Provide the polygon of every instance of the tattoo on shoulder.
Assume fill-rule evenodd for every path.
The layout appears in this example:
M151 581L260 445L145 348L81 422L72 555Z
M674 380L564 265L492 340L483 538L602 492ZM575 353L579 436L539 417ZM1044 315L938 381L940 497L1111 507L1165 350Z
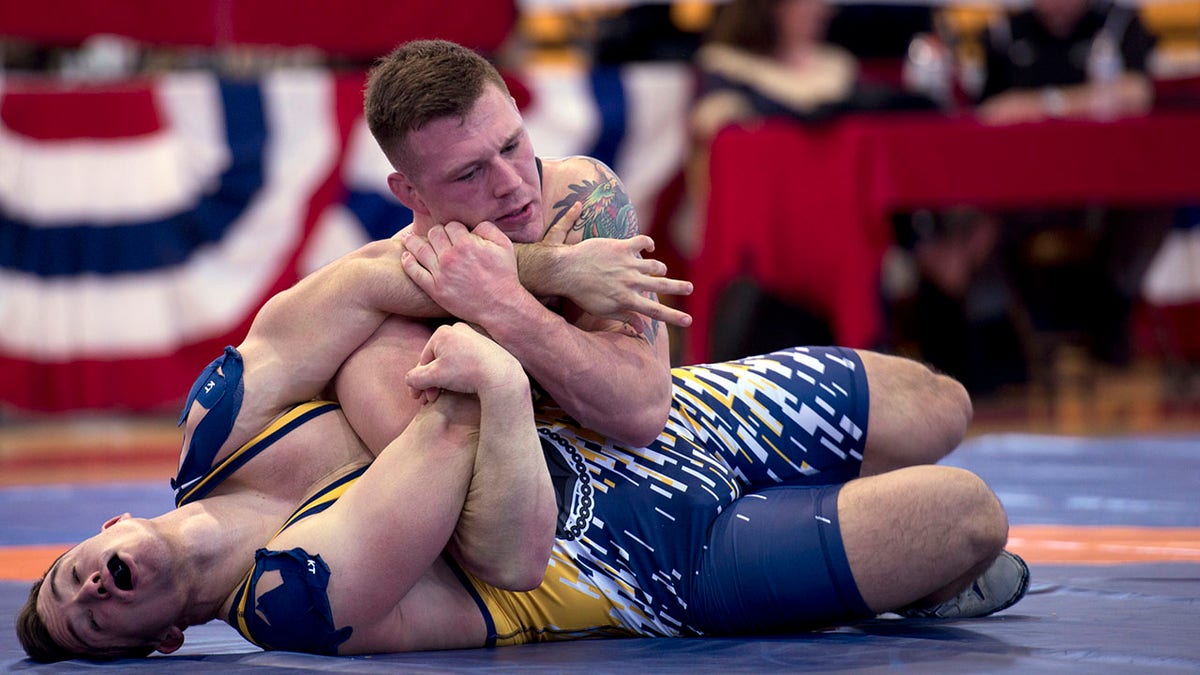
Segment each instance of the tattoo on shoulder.
M596 174L594 178L587 178L568 186L569 194L553 205L555 212L553 220L557 223L575 203L584 203L582 212L572 230L581 230L583 239L597 237L626 239L637 235L639 231L637 216L627 194L618 178L601 163L595 162Z
M630 335L637 336L642 336L649 344L653 345L657 343L657 339L660 331L660 322L656 320L640 316L635 319L625 321L624 324Z
M652 319L648 320L649 327L648 325L647 339L651 345L656 344L658 338L661 325L659 321Z

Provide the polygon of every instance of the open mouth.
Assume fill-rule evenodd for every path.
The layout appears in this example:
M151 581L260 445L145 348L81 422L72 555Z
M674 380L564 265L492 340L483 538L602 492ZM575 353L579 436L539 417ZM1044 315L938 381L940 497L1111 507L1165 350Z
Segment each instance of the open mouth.
M131 572L129 568L115 553L109 560L107 564L107 568L113 579L114 584L120 589L126 591L131 591L133 587Z
M508 222L522 220L528 216L529 212L530 204L527 203L519 208L503 215L498 218L496 222Z

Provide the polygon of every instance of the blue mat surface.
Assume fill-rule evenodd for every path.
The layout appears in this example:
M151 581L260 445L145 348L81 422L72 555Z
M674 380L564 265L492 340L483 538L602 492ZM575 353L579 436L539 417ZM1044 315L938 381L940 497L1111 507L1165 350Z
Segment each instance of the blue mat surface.
M576 642L503 648L343 658L260 652L219 622L189 629L184 647L172 656L104 663L35 664L25 659L14 635L13 616L28 592L28 583L0 582L0 666L5 670L69 671L90 670L208 673L294 671L443 673L471 670L506 672L674 672L1165 673L1200 673L1200 562L1104 565L1034 565L1031 595L1006 612L982 619L947 622L879 619L835 630L800 635L743 639L649 639ZM1013 524L1100 525L1200 528L1200 437L1088 439L1002 434L969 440L946 463L972 469L989 482L1006 504ZM0 489L0 546L71 542L95 531L103 519L123 511L149 516L171 507L165 483L128 483L98 486L47 486Z

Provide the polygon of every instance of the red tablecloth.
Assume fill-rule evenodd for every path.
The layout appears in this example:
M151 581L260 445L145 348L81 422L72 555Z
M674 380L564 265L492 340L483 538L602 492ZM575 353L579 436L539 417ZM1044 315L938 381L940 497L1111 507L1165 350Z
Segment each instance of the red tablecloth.
M714 139L704 245L690 272L696 288L687 305L695 320L688 334L685 356L688 362L707 360L713 305L726 284L741 273L752 277L768 290L812 308L829 318L836 343L857 347L873 346L880 335L879 262L892 237L887 215L895 211L965 205L993 208L1085 204L1172 204L1200 201L1200 111L1175 111L1113 122L1059 121L998 127L983 125L971 118L930 114L851 117L825 126L808 127L777 120L753 128L729 127Z

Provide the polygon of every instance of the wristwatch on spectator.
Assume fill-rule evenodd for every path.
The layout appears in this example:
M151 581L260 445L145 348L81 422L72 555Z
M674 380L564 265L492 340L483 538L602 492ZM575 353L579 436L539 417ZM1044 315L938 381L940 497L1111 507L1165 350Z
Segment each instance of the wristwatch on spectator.
M1062 90L1058 87L1049 86L1041 89L1041 102L1043 110L1049 117L1056 118L1064 117L1067 112L1067 103L1066 98Z

